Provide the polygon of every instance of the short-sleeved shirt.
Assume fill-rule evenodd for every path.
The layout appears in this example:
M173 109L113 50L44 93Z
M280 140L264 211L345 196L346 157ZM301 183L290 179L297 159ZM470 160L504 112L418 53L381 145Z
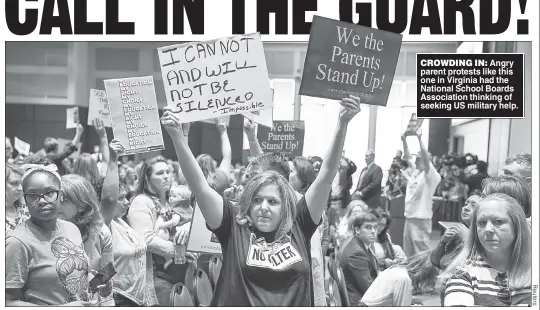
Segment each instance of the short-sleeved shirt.
M79 300L87 301L91 298L88 292L88 283L89 262L84 250L82 239L79 230L74 224L58 219L55 231L48 232L35 225L30 219L9 233L6 239L6 252L10 256L6 261L6 289L23 289L23 301L39 305L60 305Z
M114 257L114 265L117 272L114 278L113 284L114 284L113 292L121 295L135 302L140 306L147 305L145 300L146 286L153 284L147 280L146 273L146 253L147 247L145 241L130 227L123 220L119 219L111 222L110 226L113 239Z
M245 225L238 224L236 217L238 210L227 200L223 199L223 217L219 229L212 230L219 240L223 253L223 265L210 306L313 306L313 283L311 269L310 240L318 225L312 220L304 197L297 204L297 214L293 228L289 236L284 241L267 244L260 238L263 234Z
M109 263L113 263L114 262L112 238L111 233L108 227L104 223L101 226L93 228L89 231L87 240L84 243L85 251L89 259L90 265L91 270L99 271L103 268Z
M432 207L433 203L433 196L442 178L430 162L430 168L428 172L417 172L416 176L411 178L408 183L405 198L405 210L404 214L406 218L425 219L431 219L433 215Z
M444 297L444 306L474 306L497 307L520 306L531 306L532 294L531 286L520 289L508 289L508 281L506 273L501 273L490 266L480 257L476 257L474 260L466 265L463 271L455 275L447 281Z

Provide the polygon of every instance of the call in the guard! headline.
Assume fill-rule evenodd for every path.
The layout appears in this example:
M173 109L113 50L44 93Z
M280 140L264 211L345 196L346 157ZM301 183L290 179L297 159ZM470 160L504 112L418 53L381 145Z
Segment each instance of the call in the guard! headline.
M90 21L88 14L90 5L96 5L95 1L81 0L5 0L5 8L7 28L15 35L22 36L33 34L47 35L59 32L63 35L136 35L136 24L153 25L153 33L157 35L180 34L205 35L205 23L222 23L225 21L205 20L205 13L216 8L213 1L198 0L138 0L120 2L120 0L105 0L105 10L101 11L99 21ZM429 0L375 0L359 2L355 0L337 0L332 2L338 16L332 16L342 21L402 34L419 35L453 35L461 33L468 35L495 35L505 33L524 35L529 34L529 21L526 14L528 0L500 0L496 1L474 0L447 0L443 1ZM310 33L311 22L306 22L307 16L318 15L326 15L327 8L323 9L317 0L229 0L232 14L230 21L233 35L257 32L263 35L270 34L270 20L275 16L275 35L306 35ZM124 17L120 20L120 12L128 6L139 5L144 1L149 1L154 10L153 15L147 11L145 15ZM256 16L256 29L246 29L246 16ZM257 2L255 6L245 5L249 1Z

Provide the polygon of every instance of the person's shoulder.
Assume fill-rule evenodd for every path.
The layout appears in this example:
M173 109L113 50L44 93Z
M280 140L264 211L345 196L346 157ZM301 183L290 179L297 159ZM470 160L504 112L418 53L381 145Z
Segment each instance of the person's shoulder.
M131 203L132 206L143 205L147 206L149 208L153 208L154 206L154 200L149 196L145 194L137 194L133 199Z
M74 224L71 222L60 219L58 219L57 222L58 226L63 229L69 229L67 230L77 229L78 231L78 227Z

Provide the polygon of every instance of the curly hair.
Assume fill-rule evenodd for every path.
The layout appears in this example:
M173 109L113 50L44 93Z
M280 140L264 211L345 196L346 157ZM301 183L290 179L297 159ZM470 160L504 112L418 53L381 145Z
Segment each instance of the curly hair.
M266 171L256 175L246 184L245 189L242 193L236 206L239 210L238 215L238 219L248 219L252 204L256 195L263 186L271 185L275 185L278 187L281 197L281 207L282 209L280 223L277 229L275 240L279 240L285 237L292 229L295 221L297 210L296 208L297 200L294 190L287 180L280 174L274 171Z
M91 231L94 229L98 229L105 223L101 214L100 203L99 205L97 195L90 181L78 175L73 174L70 174L62 176L62 189L63 199L67 199L77 206L79 211L74 219L70 220L79 228L84 242L87 240Z
M264 153L251 158L249 163L245 171L249 179L256 175L265 171L271 170L276 172L282 176L287 180L289 180L290 170L287 158L282 155L278 153Z

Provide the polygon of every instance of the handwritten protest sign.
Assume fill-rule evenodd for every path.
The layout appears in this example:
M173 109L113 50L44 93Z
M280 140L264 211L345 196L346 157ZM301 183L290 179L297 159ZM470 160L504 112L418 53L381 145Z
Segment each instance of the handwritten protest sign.
M223 117L212 119L201 120L201 122L212 124L216 124L219 122L217 121L221 121L227 126L229 126L230 122L230 116L225 116Z
M90 89L89 108L88 118L87 125L93 125L92 121L98 118L102 120L105 127L112 127L108 101L106 92L103 90Z
M360 96L361 102L373 105L386 106L397 64L402 42L402 35L317 16L314 16L311 28L310 36L299 94L304 95L339 100L350 95Z
M424 119L418 119L416 113L413 113L409 122L407 128L405 132L405 136L415 135L420 127L422 126Z
M175 106L178 110L176 115L181 122L190 122L253 111L261 110L272 107L272 97L263 46L259 34L248 34L203 42L189 43L158 48L158 52L168 106Z
M251 120L252 122L271 128L273 127L273 108L269 108L271 109L266 109L258 111L254 111L245 113L242 113L243 116ZM274 99L274 91L272 88L272 102Z
M77 128L78 124L80 123L79 116L79 109L78 107L75 107L71 108L67 108L66 111L66 129Z
M164 146L156 96L153 78L151 75L146 77L135 77L131 78L106 80L104 81L110 108L114 138L120 141L125 149L125 153L120 155L127 155L162 150Z
M28 156L29 155L31 146L27 143L15 137L14 140L14 147L17 151L19 153L23 155Z
M221 254L221 246L217 238L211 231L207 229L205 220L197 204L194 209L194 210L187 247L187 251L194 252L198 252L216 254Z
M277 152L292 156L301 156L303 149L305 129L304 121L273 121L273 128L258 127L257 134L258 139L260 142L261 149L265 152Z

